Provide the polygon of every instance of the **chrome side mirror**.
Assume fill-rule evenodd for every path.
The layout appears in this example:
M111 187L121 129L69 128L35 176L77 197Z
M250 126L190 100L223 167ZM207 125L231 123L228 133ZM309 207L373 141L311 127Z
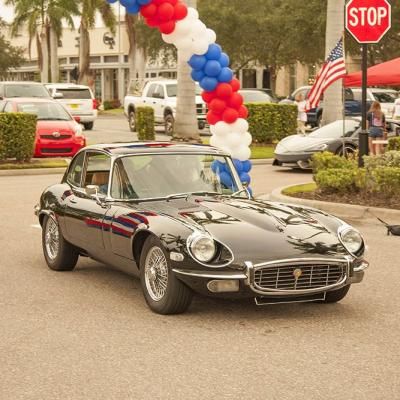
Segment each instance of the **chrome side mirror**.
M87 187L86 185L85 191L86 195L90 197L94 196L98 197L99 187L100 186L94 185L88 185Z

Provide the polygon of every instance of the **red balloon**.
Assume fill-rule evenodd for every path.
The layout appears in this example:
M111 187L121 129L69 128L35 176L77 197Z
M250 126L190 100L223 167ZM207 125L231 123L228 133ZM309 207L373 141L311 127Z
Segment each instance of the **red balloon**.
M166 0L167 2L174 6L178 3L179 0Z
M232 95L233 91L231 85L227 83L220 83L217 87L216 91L217 97L224 99L228 98Z
M227 106L226 102L220 99L216 98L212 100L209 105L210 110L211 110L216 114L221 114L226 110Z
M174 19L177 20L181 20L185 18L188 14L188 9L186 5L180 2L176 4L174 8Z
M224 111L223 115L223 119L225 123L231 124L235 122L239 117L239 112L236 110L232 108L228 108Z
M157 15L159 18L161 22L165 22L169 21L173 18L174 14L174 7L169 3L162 3L158 8Z
M239 109L239 107L243 105L243 97L241 94L237 93L233 93L228 102L228 105L233 108L235 109Z
M206 102L208 105L215 97L216 99L216 92L215 90L210 92L204 91L202 93L202 97L205 103Z
M216 114L212 111L209 111L207 114L207 120L210 125L214 125L218 123L218 122L222 120L221 115Z
M151 27L158 27L160 24L160 20L156 17L152 17L150 18L146 18L146 24Z
M230 82L230 84L234 92L236 92L240 89L241 85L239 80L235 78Z
M248 110L246 106L242 105L239 109L238 111L239 113L239 117L245 119L247 118L249 114Z
M170 20L159 25L159 29L161 33L166 34L170 34L174 31L176 26L176 22L174 20Z
M157 7L155 4L151 3L150 4L143 6L140 9L141 15L145 18L150 18L154 17L157 13Z

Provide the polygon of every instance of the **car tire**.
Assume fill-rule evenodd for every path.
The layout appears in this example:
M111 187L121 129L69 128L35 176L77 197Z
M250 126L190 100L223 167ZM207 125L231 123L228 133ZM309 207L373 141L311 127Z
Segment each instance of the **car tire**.
M94 126L94 122L88 122L90 123L85 123L83 124L86 131L87 130L92 130Z
M72 271L76 266L79 256L79 250L74 246L65 240L60 229L58 222L54 216L45 216L42 228L42 244L44 256L47 264L50 269L57 271Z
M134 110L130 110L128 115L128 119L129 127L131 132L136 132L136 117L135 112Z
M167 114L166 116L165 114L164 120L165 134L169 136L172 136L174 132L174 126L175 122L174 118L172 114Z
M180 281L176 277L171 269L167 253L164 248L159 239L154 236L149 236L146 240L143 246L140 258L140 279L143 292L146 301L151 310L156 313L164 315L182 313L186 311L191 303L193 295L191 290Z
M351 285L346 285L348 286L345 286L340 289L332 291L326 293L326 297L325 298L324 303L335 303L340 301L344 298L345 298L349 290Z
M322 114L318 116L317 119L316 124L316 128L318 128L318 129L322 127Z
M347 145L343 145L345 146L341 146L336 152L337 155L348 158L349 154L351 156L353 156L356 151L356 150L353 146Z

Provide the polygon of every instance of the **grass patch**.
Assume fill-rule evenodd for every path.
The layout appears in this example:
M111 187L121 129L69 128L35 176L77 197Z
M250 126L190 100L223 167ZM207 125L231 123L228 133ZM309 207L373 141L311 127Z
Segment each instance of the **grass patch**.
M25 169L29 169L52 168L65 168L68 166L68 162L63 159L57 160L51 159L53 160L32 160L29 162L14 162L12 161L0 162L0 170L8 170L19 169L17 170Z
M274 153L275 147L274 145L253 145L249 148L251 148L251 159L269 159L274 157ZM209 137L205 138L202 138L203 145L204 144L209 145L210 139Z
M292 196L301 193L307 193L314 192L317 188L316 184L314 183L307 183L309 184L304 184L293 186L290 187L285 189L282 193L285 195Z

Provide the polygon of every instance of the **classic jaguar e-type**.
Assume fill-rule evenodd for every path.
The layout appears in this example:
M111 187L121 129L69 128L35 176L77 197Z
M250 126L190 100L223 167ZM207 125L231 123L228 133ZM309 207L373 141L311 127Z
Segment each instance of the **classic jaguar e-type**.
M41 224L44 257L50 269L61 271L73 270L80 256L87 256L140 277L141 284L146 302L153 311L162 314L182 313L189 307L194 292L219 297L237 298L252 297L259 304L298 302L338 302L346 296L351 284L361 282L368 264L364 259L365 243L359 232L338 218L315 209L255 199L241 182L231 158L221 150L209 146L156 142L142 143L132 143L89 146L80 151L73 159L61 182L45 189L35 210Z

